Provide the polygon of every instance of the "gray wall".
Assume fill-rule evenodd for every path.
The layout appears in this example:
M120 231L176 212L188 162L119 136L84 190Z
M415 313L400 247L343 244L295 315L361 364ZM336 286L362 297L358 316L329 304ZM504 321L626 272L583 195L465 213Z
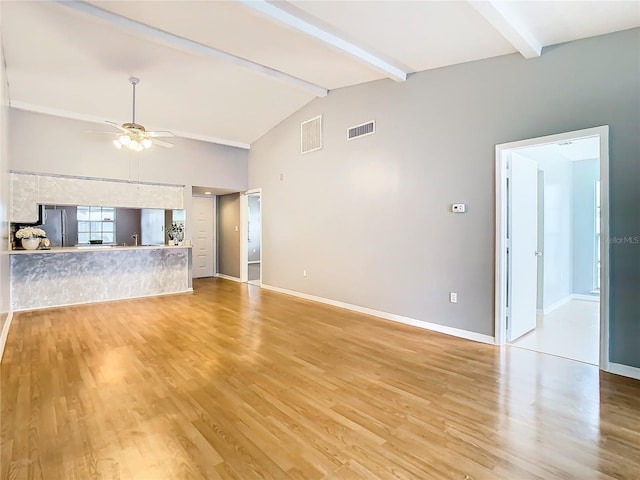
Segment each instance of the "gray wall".
M17 171L70 175L100 178L187 185L201 185L210 187L242 190L246 188L247 162L248 154L247 150L181 138L171 138L176 147L169 149L155 147L135 155L129 151L115 149L108 136L88 133L90 131L109 131L111 126L10 109L11 140L9 145L10 169ZM33 131L38 131L38 142L33 141Z
M240 235L239 231L240 221L240 194L235 194L223 195L218 197L218 211L217 224L218 242L217 249L218 259L217 263L218 267L217 273L239 278L240 276Z
M595 284L595 278L594 265L596 257L595 226L595 206L596 202L595 183L599 178L599 163L598 159L572 162L572 195L573 219L572 252L573 276L572 292L578 294L591 294Z
M133 245L134 241L131 237L134 233L138 233L138 243L140 243L141 225L141 210L139 209L118 208L116 211L116 243L119 245L125 244L129 245Z
M9 233L8 217L9 199L9 172L7 147L8 115L8 89L4 57L4 52L2 46L2 33L0 28L0 333L3 328L11 307L9 283L9 258L8 253L9 247L8 243ZM0 25L2 24L0 16Z
M495 144L608 124L611 129L611 234L618 237L639 234L640 173L640 28L546 48L540 58L527 60L515 54L413 74L405 84L384 80L332 91L326 98L314 100L252 145L249 164L249 188L263 188L263 283L492 336L494 326ZM640 246L632 244L611 245L611 360L640 368L640 303L636 292L640 279ZM299 122L323 113L324 149L307 155L299 154ZM345 134L347 127L375 118L377 134L346 143ZM455 215L448 212L452 202L468 202L468 213ZM458 304L448 303L448 291L458 291Z
M192 185L236 191L247 190L248 150L181 138L172 138L173 149L153 148L135 155L125 149L117 150L112 144L108 136L88 133L88 131L109 131L110 126L10 109L9 118L11 134L9 145L10 170L18 171L172 184L185 185L184 207L187 212L191 210ZM186 221L186 239L190 239L191 219L188 213ZM33 131L38 131L38 142L33 142Z

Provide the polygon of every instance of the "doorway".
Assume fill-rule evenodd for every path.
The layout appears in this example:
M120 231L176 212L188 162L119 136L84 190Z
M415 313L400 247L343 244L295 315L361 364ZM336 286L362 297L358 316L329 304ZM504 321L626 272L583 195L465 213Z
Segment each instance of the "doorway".
M241 257L242 271L241 280L255 286L262 286L262 200L261 189L247 191L242 197L241 208L241 225L243 225L241 239Z
M608 244L599 240L608 234L608 126L589 129L498 145L496 152L496 343L543 352L597 365L606 370L608 366Z

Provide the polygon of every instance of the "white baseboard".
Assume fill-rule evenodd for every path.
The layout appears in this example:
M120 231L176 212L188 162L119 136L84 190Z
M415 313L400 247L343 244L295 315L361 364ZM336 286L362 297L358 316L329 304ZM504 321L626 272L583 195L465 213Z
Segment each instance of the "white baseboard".
M213 276L220 278L228 280L242 283L241 279L237 277L229 276L224 274L218 273L217 273Z
M543 315L547 315L553 311L569 302L573 299L572 296L573 295L569 295L556 302L542 309L542 313Z
M578 294L572 294L572 299L577 300L589 301L598 302L600 301L600 296L598 295Z
M578 300L598 302L600 301L599 295L577 294L571 294L556 302L545 308L541 309L537 309L537 314L542 315L546 315L550 313L560 307L573 300Z
M491 336L452 327L445 326L381 311L347 303L316 296L282 288L269 285L263 283L261 288L281 293L349 310L378 317L384 319L442 333L453 336L487 344L495 345L495 339Z
M13 311L9 311L7 317L7 318L0 334L0 363L2 359L10 327L12 322L13 316Z
M607 372L619 375L636 379L640 380L640 368L621 364L610 362L606 370Z

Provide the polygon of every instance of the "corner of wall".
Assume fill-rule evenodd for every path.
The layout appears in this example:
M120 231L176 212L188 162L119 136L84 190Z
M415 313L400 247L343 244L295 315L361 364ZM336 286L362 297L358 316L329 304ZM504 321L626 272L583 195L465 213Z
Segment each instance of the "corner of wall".
M0 338L0 360L11 320L10 275L8 250L9 246L9 225L8 220L9 198L9 175L7 146L8 136L8 116L9 94L3 45L2 40L2 18L0 12L0 330L3 334Z

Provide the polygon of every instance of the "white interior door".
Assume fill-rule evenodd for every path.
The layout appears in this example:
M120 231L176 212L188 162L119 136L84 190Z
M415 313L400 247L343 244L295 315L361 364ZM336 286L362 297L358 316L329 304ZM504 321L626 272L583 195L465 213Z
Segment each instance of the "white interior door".
M513 341L536 327L537 264L537 204L538 178L537 165L535 161L513 153L509 162L509 196L508 235L509 241L508 295L509 317L507 331L507 341Z
M214 204L214 199L211 197L192 197L192 223L193 231L192 240L193 244L192 267L193 278L213 277L214 273L214 221L215 217Z

